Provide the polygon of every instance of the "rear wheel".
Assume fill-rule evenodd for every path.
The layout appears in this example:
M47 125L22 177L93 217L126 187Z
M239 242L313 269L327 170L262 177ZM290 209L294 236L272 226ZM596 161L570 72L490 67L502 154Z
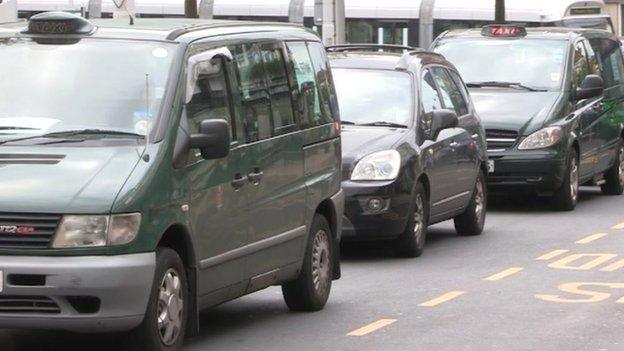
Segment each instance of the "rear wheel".
M294 281L285 283L282 287L283 296L287 305L291 310L298 311L317 311L322 309L325 305L328 299L330 292L333 278L332 274L334 264L332 234L330 227L326 218L320 214L316 214L313 219L302 269L298 278Z
M623 194L624 190L624 142L620 141L617 151L615 163L612 168L607 171L604 176L605 183L601 185L601 189L604 194L609 195L619 195Z
M426 240L428 224L428 199L423 185L419 183L416 187L415 191L414 200L410 217L406 228L402 235L396 240L396 250L399 255L412 258L421 256L424 250Z
M576 151L573 149L569 151L567 169L565 173L563 184L555 193L553 197L553 205L555 209L563 211L573 211L578 202L579 186L579 163Z
M480 171L476 181L472 197L466 211L462 214L454 218L454 225L457 233L461 236L471 236L480 235L483 231L486 217L487 205L487 190L485 177L482 171Z

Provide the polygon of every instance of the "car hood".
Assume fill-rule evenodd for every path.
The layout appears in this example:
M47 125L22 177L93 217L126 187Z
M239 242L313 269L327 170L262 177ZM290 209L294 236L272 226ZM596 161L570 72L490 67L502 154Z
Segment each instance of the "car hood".
M353 163L370 154L379 151L392 149L410 130L403 128L369 127L349 126L344 126L341 134L342 142L343 166L350 169Z
M98 147L39 147L35 146L23 147L0 147L0 212L68 213L73 214L89 213L98 214L109 213L117 195L139 160L142 148L135 145L130 146Z
M475 108L481 119L485 129L510 130L518 132L521 135L528 135L542 128L549 117L550 113L560 94L559 92L519 92L500 89L476 88L470 90L470 95L473 101Z

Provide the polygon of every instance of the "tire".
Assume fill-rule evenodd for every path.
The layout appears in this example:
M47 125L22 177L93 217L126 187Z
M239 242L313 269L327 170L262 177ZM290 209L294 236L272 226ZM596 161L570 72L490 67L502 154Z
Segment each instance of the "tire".
M180 350L184 341L188 314L188 285L184 266L179 256L174 250L167 248L158 248L156 255L156 266L154 280L144 320L140 326L132 332L134 349L148 351L175 351ZM169 323L158 326L161 319ZM169 303L165 303L166 298Z
M554 209L562 211L570 211L574 210L578 202L579 182L579 163L578 156L575 150L573 148L569 153L567 159L568 159L563 184L555 193L552 199Z
M418 183L415 189L414 199L412 205L411 215L405 230L396 241L396 252L401 256L411 258L419 257L423 253L426 240L429 216L429 209L428 198L423 185Z
M612 168L607 171L604 175L604 179L607 183L602 184L601 187L603 194L608 195L622 195L624 192L624 141L620 141L619 146L618 144L615 163Z
M473 236L480 235L483 231L485 223L487 208L487 188L486 179L483 171L479 171L478 175L470 202L464 213L454 218L454 225L457 233L461 236Z
M321 310L325 306L330 294L333 277L334 258L333 253L333 236L328 222L326 218L319 214L315 214L308 237L308 241L302 269L299 276L296 280L282 284L282 291L286 305L293 311L305 311L309 312Z

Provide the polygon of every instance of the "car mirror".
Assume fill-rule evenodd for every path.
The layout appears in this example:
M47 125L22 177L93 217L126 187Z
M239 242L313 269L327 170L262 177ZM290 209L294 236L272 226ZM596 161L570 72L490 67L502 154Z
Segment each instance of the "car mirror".
M432 112L432 123L431 134L430 136L431 140L436 140L438 136L441 131L447 129L455 128L459 125L459 120L457 115L454 111L446 109L439 109Z
M191 149L199 149L203 158L206 159L217 159L225 157L229 154L231 140L230 139L230 127L228 122L223 119L209 119L201 122L199 128L199 132L190 136L190 143L189 145Z
M604 81L600 76L591 74L591 75L586 76L580 85L576 90L575 95L575 100L583 100L593 98L602 95L604 88Z

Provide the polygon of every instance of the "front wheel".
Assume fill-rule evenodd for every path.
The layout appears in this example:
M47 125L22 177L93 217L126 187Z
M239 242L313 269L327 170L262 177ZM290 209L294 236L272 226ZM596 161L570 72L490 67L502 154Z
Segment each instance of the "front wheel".
M465 212L462 214L454 218L454 225L457 233L461 236L473 236L480 235L483 231L485 223L487 207L487 188L484 173L480 171L476 181L471 200Z
M561 187L556 191L553 197L553 207L558 210L563 211L570 211L574 210L578 202L579 186L579 162L577 154L575 150L570 150L568 157L568 161L563 183Z
M288 282L282 285L282 290L285 302L290 309L294 311L317 311L322 309L325 305L328 299L330 293L333 277L332 275L334 263L332 233L328 222L326 218L320 214L316 214L313 219L302 269L298 278L292 282Z
M156 266L154 280L145 316L141 325L133 331L132 337L135 350L156 351L176 351L181 349L184 339L188 313L188 285L184 266L179 256L174 250L167 248L158 248L156 255Z
M421 256L424 250L426 240L428 225L428 199L423 185L419 183L415 190L413 206L409 220L405 230L397 240L395 244L397 253L402 256L411 258Z
M609 195L620 195L624 193L624 142L620 141L617 151L615 163L612 168L607 171L604 176L605 183L601 185L601 189L604 194Z

